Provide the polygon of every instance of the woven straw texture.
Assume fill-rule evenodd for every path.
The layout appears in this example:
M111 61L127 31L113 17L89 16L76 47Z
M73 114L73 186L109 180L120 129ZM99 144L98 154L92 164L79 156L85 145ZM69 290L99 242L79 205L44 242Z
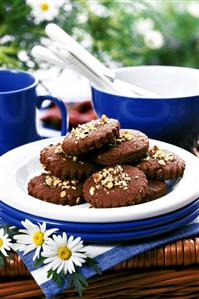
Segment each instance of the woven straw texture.
M111 270L106 272L101 276L97 276L89 280L89 285L81 299L129 298L199 298L199 269L197 265L199 264L199 238L196 237L177 241L173 243L153 249L128 260L118 265ZM5 268L0 270L0 276L1 280L0 289L0 298L8 299L27 298L44 298L40 289L34 281L18 256L14 254L14 259L11 261L7 260ZM79 298L74 290L68 290L59 295L55 298L60 299L65 298L72 299Z

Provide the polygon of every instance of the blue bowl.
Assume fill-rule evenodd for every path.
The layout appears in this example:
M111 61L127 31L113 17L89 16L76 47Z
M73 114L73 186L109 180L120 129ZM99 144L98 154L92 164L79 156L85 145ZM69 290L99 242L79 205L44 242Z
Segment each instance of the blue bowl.
M99 117L104 113L109 117L115 118L119 120L122 128L138 129L145 133L151 138L168 142L182 146L182 141L185 148L187 143L193 139L194 135L199 132L199 71L195 69L189 68L169 66L140 66L136 67L130 67L118 69L115 72L117 78L154 92L158 94L158 98L148 98L132 97L114 94L98 88L92 85L92 99L94 108Z

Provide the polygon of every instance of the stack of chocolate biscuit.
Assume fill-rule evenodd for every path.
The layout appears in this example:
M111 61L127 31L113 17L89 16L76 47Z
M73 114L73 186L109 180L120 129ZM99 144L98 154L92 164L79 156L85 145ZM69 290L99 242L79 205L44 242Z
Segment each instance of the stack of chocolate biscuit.
M70 133L65 137L62 143L56 144L51 144L43 149L40 154L40 161L44 169L42 174L31 179L28 184L28 193L33 196L41 200L57 204L68 205L75 205L84 202L88 202L92 207L99 208L109 208L127 206L144 202L156 199L166 194L166 185L165 180L172 180L183 176L185 166L185 162L179 157L170 152L162 151L159 147L155 146L149 150L149 140L147 136L141 132L136 130L127 130L121 129L118 120L110 119L103 115L100 119L91 121L72 129Z

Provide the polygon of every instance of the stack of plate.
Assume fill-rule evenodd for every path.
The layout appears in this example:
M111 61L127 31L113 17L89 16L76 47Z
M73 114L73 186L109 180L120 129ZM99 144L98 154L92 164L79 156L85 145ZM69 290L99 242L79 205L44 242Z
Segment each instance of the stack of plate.
M1 216L4 220L13 225L20 226L22 220L28 219L34 223L39 222L39 223L46 222L48 228L54 227L66 232L70 235L79 236L86 242L116 242L134 240L153 237L179 228L195 219L199 214L199 178L198 174L199 164L199 159L187 151L172 145L158 141L150 140L150 144L155 144L166 150L171 151L185 160L186 166L185 172L183 178L174 183L168 182L168 191L166 195L156 200L146 203L126 207L103 209L99 209L89 208L88 204L70 207L57 205L45 202L32 197L27 194L27 183L29 179L42 171L39 161L39 154L41 149L51 143L55 143L62 141L61 137L57 138L46 139L22 146L7 153L0 158L0 195L2 212Z

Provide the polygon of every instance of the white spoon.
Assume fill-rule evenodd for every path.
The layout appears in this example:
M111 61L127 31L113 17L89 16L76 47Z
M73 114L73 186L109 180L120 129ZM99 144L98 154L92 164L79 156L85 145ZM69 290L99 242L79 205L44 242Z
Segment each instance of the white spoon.
M83 65L79 63L78 62L69 52L64 49L60 48L60 44L54 42L50 45L50 49L44 47L39 45L34 46L31 51L32 56L39 62L43 61L56 65L63 67L69 66L77 72L84 76L85 77L90 81L94 82L97 86L104 89L109 90L109 88L101 83L104 81L99 80L98 77L89 70Z
M90 70L90 77L91 73L98 77L98 81L97 86L103 87L104 86L112 92L124 95L146 97L158 97L158 95L152 92L118 79L117 80L116 76L113 71L109 69L105 66L93 56L79 44L69 35L63 30L55 24L48 24L46 27L46 33L52 40L57 42L63 48L60 48L60 54L57 45L57 50L54 49L54 54L64 61L64 56L69 54L74 58L70 58L76 66L76 68L81 68L81 73L86 77L90 80L91 79L87 77ZM82 65L84 66L82 69Z
M93 83L98 87L104 89L105 91L118 92L110 82L104 75L103 78L98 75L91 69L81 61L77 59L77 57L67 49L58 43L54 42L50 44L50 49L54 55L64 63L72 68Z
M112 80L114 80L115 76L115 74L105 66L98 60L85 49L77 42L67 33L61 28L55 24L51 23L47 25L45 29L46 33L50 38L51 39L63 45L63 46L67 46L72 52L75 51L75 53L79 53L79 54L86 65L90 66L92 68L97 69L106 76Z
M56 56L48 49L42 46L38 45L37 45L32 48L31 53L32 55L38 62L43 61L53 64L61 66L64 66L64 62L61 60Z

